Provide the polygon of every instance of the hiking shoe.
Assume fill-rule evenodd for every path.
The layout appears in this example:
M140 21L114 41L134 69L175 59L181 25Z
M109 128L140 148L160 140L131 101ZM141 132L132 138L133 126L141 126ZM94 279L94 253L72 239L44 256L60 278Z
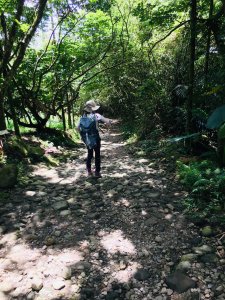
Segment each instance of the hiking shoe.
M103 176L99 173L101 172L96 172L95 170L95 177L97 178L101 178Z

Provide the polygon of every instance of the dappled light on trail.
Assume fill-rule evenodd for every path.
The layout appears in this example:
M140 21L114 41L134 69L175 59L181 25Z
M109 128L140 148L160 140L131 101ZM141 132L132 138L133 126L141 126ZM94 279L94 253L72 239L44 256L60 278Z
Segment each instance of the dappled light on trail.
M4 258L0 258L0 273L2 284L0 282L0 289L4 289L7 294L9 291L11 296L17 299L23 294L28 294L33 285L42 284L43 280L46 288L39 291L39 297L44 297L46 294L47 299L55 299L58 295L57 290L52 287L54 287L54 283L57 279L59 274L63 274L67 268L83 260L81 253L72 249L65 249L62 251L49 251L45 249L31 248L27 245L23 244L9 246L7 243L7 252L5 252ZM71 295L73 294L67 285L67 292ZM1 239L1 243L6 241ZM44 293L48 290L48 294Z
M118 252L124 254L131 254L135 255L136 254L136 250L134 245L132 244L133 243L126 238L125 239L123 233L119 230L117 230L112 232L107 234L107 233L103 235L101 242L101 244L107 251L108 252L112 254Z
M120 270L114 274L115 279L120 283L127 283L133 278L135 274L141 266L141 265L136 262L130 262L130 263L126 268L125 270Z
M176 292L171 291L165 284L165 277L172 272L180 257L192 247L192 241L202 241L195 228L187 225L185 218L176 208L183 194L166 173L160 161L128 155L126 147L121 141L121 136L116 134L109 137L104 135L102 139L102 178L87 177L85 167L86 147L77 149L80 158L71 158L56 167L47 167L42 164L32 165L29 171L28 182L10 191L10 200L1 208L3 212L0 225L0 299L64 300L81 299L106 300L110 299L127 300L134 294L134 300L155 299L159 296L166 298L169 294L175 296ZM197 277L197 266L193 274Z

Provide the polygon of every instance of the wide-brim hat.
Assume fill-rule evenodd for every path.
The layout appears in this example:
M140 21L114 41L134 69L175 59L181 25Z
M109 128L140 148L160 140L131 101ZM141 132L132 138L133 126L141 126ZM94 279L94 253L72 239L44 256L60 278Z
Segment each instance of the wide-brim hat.
M86 102L84 109L85 111L90 112L98 110L100 106L96 104L94 100L90 100Z

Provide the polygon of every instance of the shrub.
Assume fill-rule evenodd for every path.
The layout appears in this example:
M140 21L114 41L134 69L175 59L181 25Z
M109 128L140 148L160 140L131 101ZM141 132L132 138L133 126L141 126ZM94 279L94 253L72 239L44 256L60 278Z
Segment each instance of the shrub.
M185 202L186 207L188 212L192 214L197 212L201 217L203 216L209 220L214 218L214 214L224 214L225 205L224 207L225 199L225 170L218 168L213 162L206 160L202 161L198 161L188 163L190 164L185 164L181 161L177 161L177 170L180 180L186 189L190 192L188 197Z

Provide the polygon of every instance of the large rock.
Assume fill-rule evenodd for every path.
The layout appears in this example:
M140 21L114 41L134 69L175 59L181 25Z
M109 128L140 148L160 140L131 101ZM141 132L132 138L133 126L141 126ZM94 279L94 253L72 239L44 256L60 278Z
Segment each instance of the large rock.
M15 136L14 136L12 137L11 137L7 146L9 151L13 153L14 155L14 156L22 158L27 157L31 157L38 160L44 156L45 152L46 151L39 146L40 145L34 145L36 146L31 145L25 141Z
M10 165L6 165L1 168L0 169L0 188L9 188L14 186L17 182L18 170L16 166L12 164L8 164Z
M205 245L200 246L202 247L194 247L193 249L195 253L199 255L203 255L209 253L213 253L213 250L211 246Z
M169 288L179 293L183 293L190 289L191 288L195 288L196 284L196 282L189 277L178 271L175 272L175 273L167 277L165 281Z
M147 280L150 276L150 274L148 270L144 269L140 269L135 273L134 277L136 280L141 281Z
M24 157L27 157L28 155L28 151L26 143L19 138L15 136L14 136L9 139L9 142L7 146L10 149L8 150L14 154L14 156Z
M46 151L39 146L37 145L35 146L31 146L27 147L28 149L28 156L32 157L36 159L38 159L44 156L45 152Z
M190 261L186 260L182 261L177 265L176 270L179 271L184 272L184 273L190 269L191 269L191 265Z
M197 260L198 256L198 254L190 253L188 254L186 254L181 257L181 261L187 261L192 262L196 260Z
M217 258L216 254L212 253L207 253L209 254L203 254L205 255L201 256L201 262L206 263L216 263L218 262L218 258Z

